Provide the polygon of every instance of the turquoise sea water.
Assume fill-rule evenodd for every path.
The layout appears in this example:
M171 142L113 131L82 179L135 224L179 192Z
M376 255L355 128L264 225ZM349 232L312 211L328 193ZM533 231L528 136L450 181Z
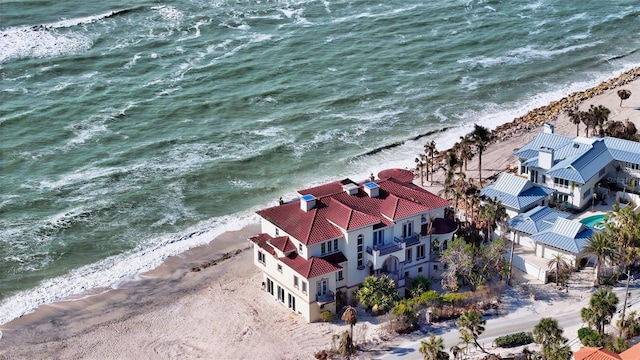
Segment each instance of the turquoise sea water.
M292 198L296 189L347 176L360 180L387 167L410 167L425 142L434 138L441 150L451 145L476 122L491 128L575 91L583 90L640 64L640 8L636 0L587 2L527 1L253 1L193 0L124 2L8 0L0 8L0 324L29 311L37 305L97 287L113 286L157 265L168 256L211 240L218 234L255 221L254 210L277 203L278 197ZM450 130L414 141L408 139L444 128ZM376 152L380 147L402 141L403 145Z

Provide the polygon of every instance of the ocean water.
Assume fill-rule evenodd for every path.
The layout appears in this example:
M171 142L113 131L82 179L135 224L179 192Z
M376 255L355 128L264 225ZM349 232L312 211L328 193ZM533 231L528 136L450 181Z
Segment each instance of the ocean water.
M39 305L95 288L112 287L160 264L164 258L209 241L224 231L237 229L256 220L254 210L276 204L279 197L293 198L297 189L344 177L360 180L389 167L412 167L425 142L434 139L441 150L450 146L476 123L492 128L571 92L586 89L640 64L640 7L637 0L567 1L459 1L453 0L321 1L301 0L279 1L180 0L166 1L66 1L4 0L0 10L0 325Z

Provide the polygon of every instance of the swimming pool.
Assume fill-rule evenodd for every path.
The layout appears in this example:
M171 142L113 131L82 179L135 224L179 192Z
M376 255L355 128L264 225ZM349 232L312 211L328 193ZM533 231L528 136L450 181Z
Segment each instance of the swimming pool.
M604 222L605 214L597 214L599 215L594 215L581 219L580 222L590 227L593 227L598 229L602 229L604 226Z

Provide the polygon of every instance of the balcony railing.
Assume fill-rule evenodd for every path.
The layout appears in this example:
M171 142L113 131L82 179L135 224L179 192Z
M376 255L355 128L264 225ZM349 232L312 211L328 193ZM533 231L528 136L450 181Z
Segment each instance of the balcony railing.
M402 239L404 238L394 238L394 242L398 244L406 243L406 246L410 246L418 244L420 241L420 235L416 233L415 232L412 236Z
M403 249L402 244L398 244L394 242L394 243L385 244L381 245L374 245L373 248L368 246L367 249L367 253L371 255L373 255L374 250L375 251L379 251L380 256L389 254L397 251L401 251Z
M322 295L316 295L316 300L320 305L330 303L335 301L335 296L334 292L331 291L327 291L327 293Z

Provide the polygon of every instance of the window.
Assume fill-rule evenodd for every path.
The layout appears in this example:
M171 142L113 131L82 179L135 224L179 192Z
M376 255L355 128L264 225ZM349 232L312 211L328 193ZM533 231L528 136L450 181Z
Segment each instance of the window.
M412 250L411 248L407 248L406 251L406 256L405 254L406 260L407 262L411 262L412 260Z
M277 286L277 295L278 300L284 303L284 296L285 292L284 289L279 286Z
M277 269L281 274L282 272L282 265L280 264L277 265Z
M434 265L433 266L433 270L438 270L438 265L436 264Z
M343 271L341 270L336 273L336 281L342 281L344 279L343 276Z
M534 183L537 183L538 177L538 171L536 170L531 170L530 173L530 181Z
M294 275L294 287L297 289L299 286L299 281L298 277Z
M278 236L279 236L279 230L277 227L275 230L275 235Z
M263 251L258 251L258 261L264 265L266 265L266 257Z
M417 253L416 259L420 259L425 257L425 245L420 245L416 247Z
M422 273L422 269L424 268L420 267L418 269L418 273Z
M294 311L296 310L295 305L295 297L288 293L288 307L290 308Z
M583 193L582 200L583 198L583 200L590 196L591 194L591 190L593 189L589 189L587 190Z
M357 240L357 265L358 267L362 267L363 265L363 235L358 235Z
M323 296L327 294L327 280L325 279L323 279L317 282L317 296Z
M306 294L307 292L307 283L303 281L302 282L302 292Z
M302 252L303 250L303 245L301 242L298 247L299 251Z
M566 179L554 178L554 184L556 187L567 188L569 187L569 180Z
M271 279L267 279L267 292L271 294L273 297L274 293L274 284L272 280Z
M373 236L373 242L374 246L377 245L383 245L384 243L384 229L380 229L382 230L374 231Z
M523 165L521 165L520 170L520 174L527 174L528 172L528 167L527 167Z
M338 239L333 239L335 240L330 240L321 244L321 254L323 255L332 253L338 251Z
M410 221L403 224L402 235L403 238L405 239L410 237L413 236L413 223L414 222Z
M409 277L409 271L405 271L404 274L405 279L407 277Z

